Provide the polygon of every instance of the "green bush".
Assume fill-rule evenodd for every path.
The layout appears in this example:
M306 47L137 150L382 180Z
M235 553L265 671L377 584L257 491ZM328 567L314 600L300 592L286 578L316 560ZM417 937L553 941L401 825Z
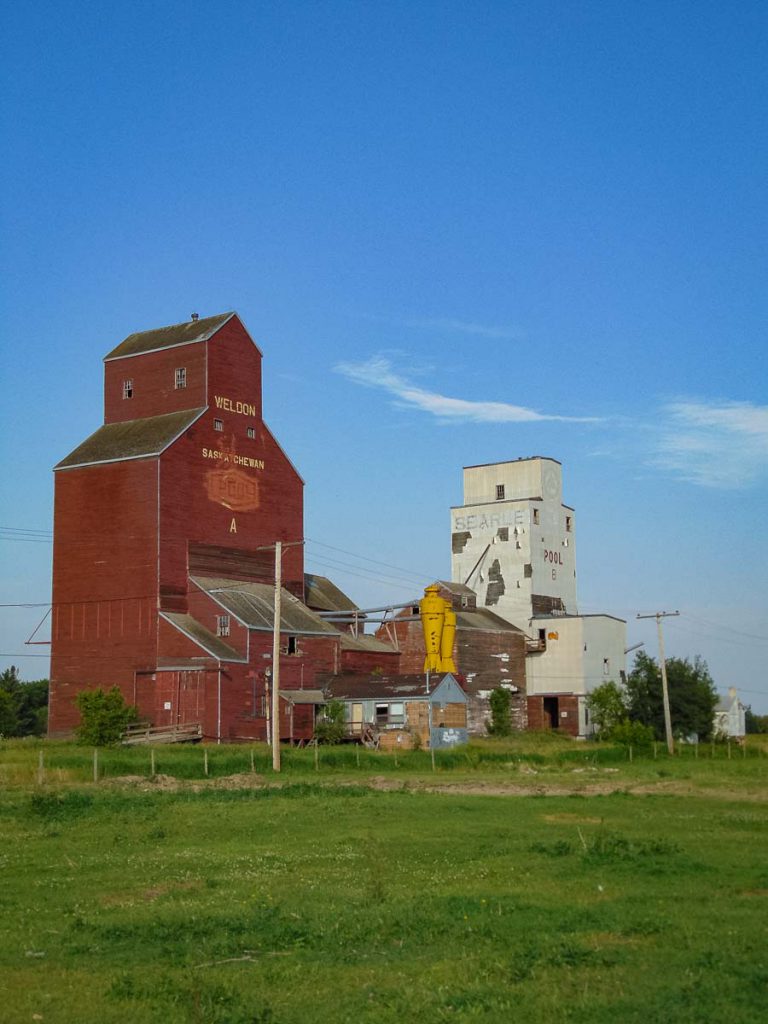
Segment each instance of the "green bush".
M491 711L491 720L488 726L488 732L495 736L508 736L511 732L510 703L511 699L510 692L506 689L500 687L491 692L489 700Z
M105 746L118 742L129 724L138 720L138 708L127 704L119 688L115 686L107 692L101 689L82 691L78 694L75 702L81 717L80 725L76 731L80 742L95 746Z
M625 719L605 731L600 735L612 742L627 746L642 748L650 747L656 737L653 728L636 721Z
M317 721L315 728L315 737L319 743L328 744L338 744L342 742L346 733L345 712L345 706L342 701L332 700L325 706L322 718Z

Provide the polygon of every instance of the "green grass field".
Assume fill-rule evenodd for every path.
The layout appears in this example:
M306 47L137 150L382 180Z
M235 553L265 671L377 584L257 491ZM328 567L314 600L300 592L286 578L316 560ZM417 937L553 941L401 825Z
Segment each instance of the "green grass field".
M438 757L434 773L428 751L395 758L344 750L321 750L317 771L312 751L289 751L281 780L267 773L267 750L256 748L251 776L251 748L209 747L207 779L200 747L156 750L157 780L149 780L148 750L100 751L100 782L93 785L91 752L71 745L12 742L0 745L2 864L0 960L3 1022L223 1022L227 1024L408 1021L763 1022L768 991L768 808L765 802L768 760L762 747L675 757L627 757L627 751L578 746L551 738L527 737L508 742L482 743ZM44 782L36 783L39 749L44 749Z

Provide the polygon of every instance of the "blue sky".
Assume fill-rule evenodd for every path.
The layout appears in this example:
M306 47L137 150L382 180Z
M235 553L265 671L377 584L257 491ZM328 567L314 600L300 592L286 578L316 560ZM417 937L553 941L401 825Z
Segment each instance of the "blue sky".
M765 532L768 456L766 176L768 11L764 4L680 3L83 3L15 5L4 15L1 300L3 392L2 524L13 529L51 530L53 464L100 424L102 356L130 332L235 308L265 353L265 418L306 479L307 568L330 575L362 605L409 599L429 580L450 573L448 506L461 503L461 466L541 453L563 461L565 500L577 510L581 609L628 617L630 642L645 639L655 655L655 626L634 621L636 612L679 608L684 615L666 623L669 654L705 656L720 688L737 685L756 710L768 711L768 611ZM0 603L44 602L49 596L50 545L43 534L14 540L1 539ZM22 659L37 609L0 609L0 665L19 664L27 678L47 671L46 659Z

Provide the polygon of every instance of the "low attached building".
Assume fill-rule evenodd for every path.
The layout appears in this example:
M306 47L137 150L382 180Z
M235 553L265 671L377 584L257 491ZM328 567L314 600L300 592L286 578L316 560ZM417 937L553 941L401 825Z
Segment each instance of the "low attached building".
M375 740L382 749L410 748L416 746L439 748L453 746L467 741L467 694L451 673L431 680L431 689L427 692L425 676L421 675L370 676L366 678L347 674L334 677L326 684L328 698L344 702L349 736Z
M532 729L556 729L575 737L584 737L593 732L585 699L596 686L609 681L622 682L624 678L626 624L623 620L607 615L558 615L554 616L535 616L531 620L529 651L527 662L527 703L528 727Z
M489 698L492 691L500 686L511 693L511 713L513 726L518 729L526 729L525 670L526 637L522 631L487 608L478 608L475 591L465 585L446 581L438 581L439 593L451 606L456 615L456 633L453 656L468 702L468 728L471 735L486 735L490 715ZM388 640L400 653L400 672L412 674L422 673L425 654L423 633L418 606L414 605L380 627L376 635L381 640Z

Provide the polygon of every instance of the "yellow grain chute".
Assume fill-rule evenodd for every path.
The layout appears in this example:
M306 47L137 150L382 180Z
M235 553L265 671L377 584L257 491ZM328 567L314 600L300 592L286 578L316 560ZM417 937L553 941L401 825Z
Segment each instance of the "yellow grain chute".
M419 605L425 644L424 673L457 672L452 656L456 627L456 617L449 602L439 596L439 587L434 584L425 588L425 595Z

